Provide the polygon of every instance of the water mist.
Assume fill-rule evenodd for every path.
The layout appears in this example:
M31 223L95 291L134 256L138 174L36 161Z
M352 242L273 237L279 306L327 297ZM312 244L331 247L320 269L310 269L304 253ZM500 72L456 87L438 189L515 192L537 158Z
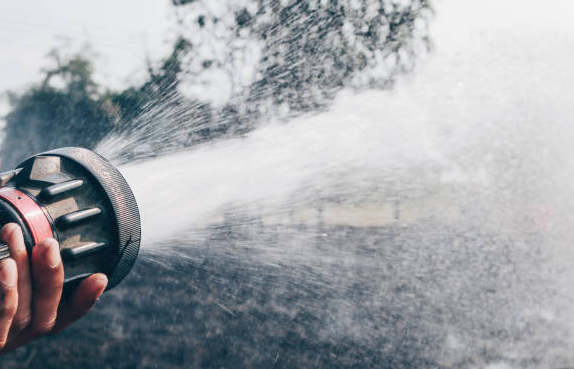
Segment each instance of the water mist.
M574 108L567 97L574 95L574 78L570 66L560 60L572 60L571 49L555 47L572 42L553 35L550 42L527 45L485 34L473 52L446 52L430 59L413 77L405 77L393 91L342 92L328 111L305 115L287 122L271 121L245 137L210 143L148 161L124 165L121 170L133 187L142 211L144 254L177 275L182 288L188 288L229 318L203 317L223 337L231 334L234 349L261 364L281 361L313 365L413 367L487 367L491 368L560 367L573 362L574 324L572 277L573 172ZM112 137L98 148L104 156L118 150ZM261 327L250 334L238 333L231 328L247 324ZM271 340L264 353L254 347L263 339ZM543 55L560 50L552 64Z

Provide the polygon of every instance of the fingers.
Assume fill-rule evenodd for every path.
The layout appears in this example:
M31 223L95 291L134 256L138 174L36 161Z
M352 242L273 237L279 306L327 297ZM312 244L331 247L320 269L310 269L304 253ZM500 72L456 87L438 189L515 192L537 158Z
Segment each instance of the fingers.
M104 291L108 283L108 279L105 274L97 273L99 274L94 274L83 280L76 289L66 305L59 313L57 325L55 331L59 331L65 328L88 313L89 311Z
M18 303L17 280L18 275L15 261L10 258L0 261L0 349L4 347L7 341L11 325L17 309Z
M31 320L31 304L32 284L31 284L29 260L21 229L16 223L8 223L0 231L0 237L4 243L8 244L10 251L11 257L16 263L18 274L18 282L17 286L18 292L18 308L13 323L13 330L19 331L27 327Z
M65 328L86 314L91 308L106 288L109 279L103 274L94 274L82 281L71 296L61 303L64 278L64 272L58 244L56 240L49 238L38 243L32 250L32 255L30 263L20 227L15 224L6 224L0 231L0 238L9 245L11 257L0 261L0 353L22 345L40 336L50 333L54 333Z
M34 286L34 292L32 312L33 319L30 327L32 331L38 334L44 334L49 332L54 326L56 320L58 307L61 298L64 278L64 273L58 244L54 239L48 238L43 240L34 247L32 251L32 267Z

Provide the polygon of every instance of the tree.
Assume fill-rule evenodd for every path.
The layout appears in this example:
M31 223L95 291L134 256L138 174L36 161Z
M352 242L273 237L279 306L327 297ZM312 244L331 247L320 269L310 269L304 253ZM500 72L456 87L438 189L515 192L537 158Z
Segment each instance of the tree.
M267 0L172 0L178 15L180 40L170 58L172 67L168 68L172 89L152 94L157 99L142 107L129 133L124 133L122 152L114 151L111 156L126 160L175 151L208 140L245 134L269 118L288 118L304 112L326 108L341 88L390 88L398 74L413 69L417 54L429 49L428 24L432 11L429 0L293 0L289 1ZM105 148L113 150L116 142L110 142Z
M178 105L187 107L191 103L177 98L177 76L180 71L179 55L187 46L186 40L180 39L175 44L172 52L157 69L149 68L147 81L140 86L133 86L121 91L111 91L98 86L92 77L93 69L88 52L77 54L67 59L61 57L57 51L53 51L50 55L56 66L45 70L42 82L32 87L20 96L13 93L9 94L12 110L6 117L5 138L2 143L1 152L4 165L10 167L26 157L51 148L66 146L79 146L93 148L111 132L147 129L151 127L142 125L142 121L149 117L157 118L153 113L154 107L162 104L162 110L171 111ZM181 119L187 118L182 114Z
M99 92L99 88L92 78L92 65L84 56L76 55L63 62L56 51L50 55L57 65L53 68L46 70L43 81L20 96L10 93L10 100L13 109L6 117L5 136L1 148L3 163L10 167L27 156L56 147L71 146L93 147L109 132L119 119L119 110L107 95Z
M125 138L120 151L116 142L103 142L115 160L131 160L173 151L215 138L245 134L269 117L287 118L305 112L326 108L341 88L390 88L398 74L413 68L417 54L429 48L428 25L432 10L429 0L171 0L178 14L181 34L172 51L157 70L149 67L149 78L145 83L119 92L104 91L92 80L92 67L87 57L79 55L63 62L55 52L56 67L46 71L44 81L20 96L11 95L13 109L6 119L5 138L1 149L3 158L12 164L23 157L55 146L74 145L93 147L112 131ZM223 98L214 104L205 96L210 88Z
M202 78L202 74L213 74L213 69L218 69L227 76L231 98L240 96L239 101L247 106L250 113L257 113L270 107L280 107L292 114L321 108L327 105L341 88L389 88L397 74L409 70L414 66L416 54L429 47L428 24L432 11L430 0L393 1L389 0L243 0L239 1L173 1L179 12L182 36L191 44L182 59L184 73L179 77L191 83ZM251 68L251 81L247 82L241 76ZM206 45L216 45L213 53Z

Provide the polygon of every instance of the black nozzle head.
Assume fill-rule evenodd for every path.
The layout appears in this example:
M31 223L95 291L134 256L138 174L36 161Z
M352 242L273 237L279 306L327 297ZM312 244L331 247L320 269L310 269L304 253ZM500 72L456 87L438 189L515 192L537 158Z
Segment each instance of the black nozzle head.
M125 179L115 167L101 156L87 149L74 147L67 147L45 152L31 157L23 162L14 170L0 174L0 211L3 215L0 223L15 222L21 225L28 250L43 237L55 237L59 242L63 260L66 284L71 285L91 274L101 272L108 276L108 290L117 285L130 271L139 252L141 233L141 225L138 207L133 194Z
M45 156L58 156L73 161L81 166L100 188L102 195L109 203L109 209L98 207L93 207L81 210L87 214L83 216L91 217L100 215L108 210L106 215L111 218L112 222L115 226L115 242L106 245L106 249L110 250L113 257L109 262L107 273L109 280L107 289L113 288L129 273L135 261L139 251L141 238L141 222L138 207L132 191L124 177L109 161L94 152L87 149L74 147L66 147L39 154ZM88 256L101 250L103 242L94 241L77 247L76 260L80 259L83 251ZM73 220L71 224L84 221L81 213L79 219ZM75 249L71 248L70 253Z

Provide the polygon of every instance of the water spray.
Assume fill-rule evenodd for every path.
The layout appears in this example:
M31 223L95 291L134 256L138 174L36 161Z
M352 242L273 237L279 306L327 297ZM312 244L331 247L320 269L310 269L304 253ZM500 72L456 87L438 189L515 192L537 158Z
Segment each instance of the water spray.
M35 244L48 237L58 240L64 265L65 285L69 286L94 273L105 273L109 280L107 289L113 288L127 275L135 261L139 250L141 229L139 211L132 191L124 178L117 169L101 156L87 149L72 147L66 147L35 155L22 162L14 169L0 174L0 224L15 223L21 227L29 256ZM10 256L8 246L0 245L0 260Z

